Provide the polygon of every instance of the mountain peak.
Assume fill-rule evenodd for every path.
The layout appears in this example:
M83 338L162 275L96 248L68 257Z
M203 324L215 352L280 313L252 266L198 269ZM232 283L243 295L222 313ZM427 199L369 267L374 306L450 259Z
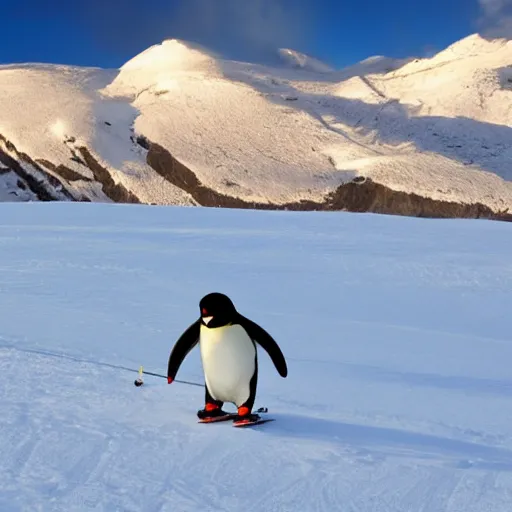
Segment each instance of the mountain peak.
M319 60L297 51L286 48L282 48L278 50L278 54L282 61L289 66L298 69L302 69L308 71L324 73L335 71L330 66Z
M122 71L140 70L142 68L156 68L180 70L190 70L206 63L210 63L217 58L213 53L198 45L190 42L178 39L168 39L159 44L150 47L137 55L124 64L121 68Z
M189 75L199 74L211 77L219 75L219 69L216 56L211 52L193 43L177 39L168 39L159 44L152 46L140 53L124 64L115 80L103 91L112 96L123 96L130 97L150 88L155 88L155 92L161 89L168 89L177 77L184 74Z

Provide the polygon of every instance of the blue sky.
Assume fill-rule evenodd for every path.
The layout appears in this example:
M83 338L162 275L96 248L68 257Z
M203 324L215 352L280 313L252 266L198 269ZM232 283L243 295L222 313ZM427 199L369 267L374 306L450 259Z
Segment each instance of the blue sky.
M409 0L147 0L87 0L53 0L47 3L40 0L0 0L0 11L4 20L0 50L0 63L23 62L47 62L106 67L118 67L148 46L173 37L197 42L234 58L265 61L273 47L291 47L322 59L337 67L350 64L376 54L398 57L417 55L423 56L443 48L455 41L478 30L477 21L482 12L480 4L488 0L426 0L417 2Z

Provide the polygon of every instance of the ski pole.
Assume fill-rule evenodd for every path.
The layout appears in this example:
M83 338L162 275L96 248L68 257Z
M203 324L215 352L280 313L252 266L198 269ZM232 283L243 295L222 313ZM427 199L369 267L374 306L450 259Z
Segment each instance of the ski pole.
M143 383L142 375L144 374L153 376L167 379L167 376L162 374L152 372L144 371L142 366L138 369L139 377L134 381L134 385L138 387L142 385ZM200 387L204 387L203 385L198 383L189 381L175 379L174 382ZM136 371L132 369L128 369L131 371Z
M143 384L142 377L142 373L149 375L162 378L167 378L167 375L144 371L142 366L137 370L125 366L91 360L61 353L58 353L41 349L19 348L12 344L2 344L1 348L7 348L31 354L44 355L44 356L68 360L73 361L78 363L82 363L105 367L118 370L122 370L136 373L139 372L139 379L135 380L135 385L139 386ZM204 385L199 383L177 379L173 382L183 383L182 384L200 387L204 387ZM0 336L0 340L5 339Z

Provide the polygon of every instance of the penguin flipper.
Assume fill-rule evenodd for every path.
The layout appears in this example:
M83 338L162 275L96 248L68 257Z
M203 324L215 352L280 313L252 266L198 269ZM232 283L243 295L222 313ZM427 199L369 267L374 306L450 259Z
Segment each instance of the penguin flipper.
M180 366L185 358L192 349L196 346L199 341L200 333L200 319L198 319L185 330L175 344L169 356L167 376L172 378L174 380Z
M244 328L251 339L258 344L267 352L280 376L285 377L287 376L288 372L286 361L282 352L277 343L267 331L254 322L240 314L238 314L238 323Z

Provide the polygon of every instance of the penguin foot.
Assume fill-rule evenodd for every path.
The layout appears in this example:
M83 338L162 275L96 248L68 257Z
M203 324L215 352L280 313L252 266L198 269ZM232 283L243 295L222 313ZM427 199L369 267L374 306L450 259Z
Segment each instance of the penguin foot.
M212 409L208 407L204 409L200 410L197 412L197 416L199 419L203 419L216 418L228 415L230 414L226 412L219 408Z
M251 423L260 419L259 415L252 412L250 408L246 406L240 406L238 408L236 420L237 423Z
M238 406L238 416L241 417L245 417L251 414L251 409L248 407L244 406L240 406L239 408Z

